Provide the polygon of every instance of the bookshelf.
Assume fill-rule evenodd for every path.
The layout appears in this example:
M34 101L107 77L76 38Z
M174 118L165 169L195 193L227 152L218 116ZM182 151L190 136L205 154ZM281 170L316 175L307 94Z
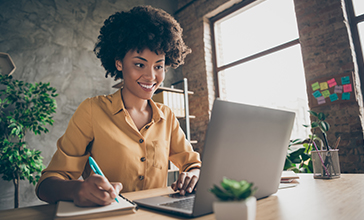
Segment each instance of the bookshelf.
M178 95L182 95L181 100L182 98L183 108L183 113L185 114L178 114L175 112L177 119L181 121L182 119L184 122L184 127L186 138L191 144L195 144L198 142L194 140L191 140L190 127L190 119L194 119L196 117L194 116L189 114L189 97L187 96L194 94L193 92L188 90L188 85L187 78L183 78L185 79L179 81L172 84L171 83L171 87L160 87L156 90L155 95L156 96L164 96L159 93L173 94L172 95L172 96L177 94ZM167 184L169 186L178 178L179 172L178 168L172 163L170 162L169 166ZM123 82L120 82L111 87L116 88L120 88L123 86ZM174 88L177 85L182 86L182 89ZM175 108L166 103L164 103L168 106L173 110ZM176 97L178 96L173 96ZM156 101L159 102L161 101Z
M197 141L195 141L191 140L190 136L190 119L194 119L196 117L194 116L189 114L189 104L188 95L191 95L195 93L191 91L188 91L188 85L187 78L183 78L185 79L179 81L172 84L172 87L160 87L156 90L155 94L158 94L164 92L168 92L178 94L183 94L183 104L184 104L183 108L184 114L183 116L179 115L176 114L176 117L180 120L185 120L185 127L186 139L192 144L197 143ZM123 86L123 82L118 83L111 87L113 88L120 88ZM183 89L178 89L173 87L178 84L182 84L183 85ZM172 107L168 105L167 103L168 107Z

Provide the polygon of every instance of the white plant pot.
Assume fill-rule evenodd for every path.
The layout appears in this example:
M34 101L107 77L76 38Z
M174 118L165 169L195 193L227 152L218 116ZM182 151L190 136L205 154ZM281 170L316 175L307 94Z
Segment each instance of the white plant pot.
M256 198L253 196L249 196L246 200L242 201L215 201L213 204L213 209L215 216L216 220L255 220L256 216Z

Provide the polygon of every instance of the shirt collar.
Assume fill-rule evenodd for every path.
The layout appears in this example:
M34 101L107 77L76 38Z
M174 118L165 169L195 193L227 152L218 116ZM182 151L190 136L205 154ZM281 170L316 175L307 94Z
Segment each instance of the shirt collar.
M152 99L148 99L149 103L152 108L153 116L152 115L152 120L154 120L154 122L157 122L162 119L165 119L165 115L164 114L161 110Z
M112 109L113 116L122 111L125 111L125 107L122 99L121 90L123 89L119 89L118 91L111 95ZM152 99L148 99L149 103L152 108L152 119L156 122L157 122L161 119L165 119L165 115L164 114Z
M114 115L124 110L125 110L125 109L122 99L121 93L121 89L118 90L118 91L111 95L110 100L111 100L112 110L113 115Z

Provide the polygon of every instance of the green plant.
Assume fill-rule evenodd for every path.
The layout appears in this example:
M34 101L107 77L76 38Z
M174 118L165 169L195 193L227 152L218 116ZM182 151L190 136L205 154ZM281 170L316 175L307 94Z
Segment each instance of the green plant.
M290 142L289 147L288 145L288 150L284 167L284 170L292 170L297 173L299 172L304 173L313 173L313 167L311 159L311 152L313 148L313 140L315 143L319 143L319 146L323 146L322 140L315 134L315 130L319 129L320 130L325 142L326 147L327 143L326 133L330 127L329 123L325 121L328 115L321 112L317 113L313 111L309 111L310 115L314 118L310 125L302 125L305 127L311 127L311 133L307 139L296 139ZM292 150L292 146L296 146L301 144L301 147L296 148Z
M40 150L33 150L28 148L25 141L25 136L28 131L32 131L35 135L48 132L46 125L53 125L53 120L51 115L55 113L56 103L54 98L58 95L55 88L50 87L50 83L37 83L33 84L21 81L15 80L10 76L6 76L0 75L0 166L0 173L3 179L7 181L12 180L15 188L14 195L14 206L16 209L19 205L19 181L26 179L34 186L40 177L40 173L44 167Z
M214 184L213 188L209 190L215 195L215 196L221 200L226 201L237 201L244 200L249 197L253 195L256 191L258 189L254 188L253 190L253 183L248 183L246 180L238 181L230 179L224 177L221 183L222 188L219 187Z
M296 139L292 141L290 141L284 166L284 170L292 170L297 173L312 173L313 171L312 162L310 157L310 153L312 149L312 146L308 144L312 138L310 134L308 139ZM295 146L294 150L293 146ZM299 146L301 147L296 147Z

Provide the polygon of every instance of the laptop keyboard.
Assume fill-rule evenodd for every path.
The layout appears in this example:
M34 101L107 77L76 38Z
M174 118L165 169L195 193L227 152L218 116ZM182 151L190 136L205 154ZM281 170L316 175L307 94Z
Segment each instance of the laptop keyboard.
M191 198L192 197L188 198L171 202L159 204L162 206L170 207L173 208L177 208L185 210L192 211L194 202L194 198L193 197Z

